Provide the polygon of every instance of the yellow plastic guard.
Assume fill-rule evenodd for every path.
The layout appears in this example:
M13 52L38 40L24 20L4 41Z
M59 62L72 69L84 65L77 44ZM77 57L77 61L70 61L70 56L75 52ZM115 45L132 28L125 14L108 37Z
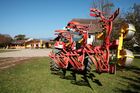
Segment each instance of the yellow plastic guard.
M67 43L66 46L67 46L71 43Z
M99 39L103 38L103 33L104 35L103 31L102 33L97 34L96 38Z
M83 38L79 40L78 43L81 43L83 40Z

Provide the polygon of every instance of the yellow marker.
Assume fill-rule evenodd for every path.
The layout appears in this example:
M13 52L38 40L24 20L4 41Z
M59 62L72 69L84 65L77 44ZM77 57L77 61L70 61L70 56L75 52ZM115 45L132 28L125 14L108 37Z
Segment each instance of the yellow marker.
M117 58L121 58L122 56L120 54L121 49L122 51L123 41L124 35L123 37L124 33L123 35L124 30L122 28L120 34L119 38L119 42L117 54Z
M71 43L67 43L66 46L67 46Z
M80 43L83 41L83 37L82 39L77 42Z
M104 33L103 32L98 34L97 34L96 38L99 39L101 39L102 38Z

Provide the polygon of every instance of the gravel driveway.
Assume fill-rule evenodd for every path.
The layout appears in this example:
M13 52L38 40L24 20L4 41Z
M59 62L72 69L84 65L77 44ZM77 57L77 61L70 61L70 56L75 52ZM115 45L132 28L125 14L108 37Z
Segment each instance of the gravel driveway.
M33 57L47 57L49 54L51 50L52 49L19 49L21 50L17 49L9 49L6 51L10 51L8 52L4 52L0 53L0 70L15 66L15 65L23 63L24 61L32 58Z
M9 52L6 52L0 53L0 57L44 57L48 56L51 50L52 49L22 49L18 50Z

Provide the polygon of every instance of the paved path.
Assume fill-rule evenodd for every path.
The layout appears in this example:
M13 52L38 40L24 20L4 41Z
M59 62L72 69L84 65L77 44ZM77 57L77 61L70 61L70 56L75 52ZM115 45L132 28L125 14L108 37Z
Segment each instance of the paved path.
M44 57L48 56L51 50L52 49L21 49L17 51L6 52L0 53L0 57Z

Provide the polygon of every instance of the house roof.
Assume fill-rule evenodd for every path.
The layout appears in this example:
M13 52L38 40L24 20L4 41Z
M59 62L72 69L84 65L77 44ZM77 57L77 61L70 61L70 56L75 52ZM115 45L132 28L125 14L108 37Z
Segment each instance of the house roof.
M73 21L81 23L79 24L89 25L90 26L90 30L87 32L92 33L103 31L102 30L101 25L98 21L100 20L92 19L83 19L79 18L75 18L70 21Z
M17 41L12 41L11 44L24 44L26 40L15 40Z
M39 39L29 39L27 40L16 40L11 42L11 44L18 45L24 44L27 43L32 43L30 42L36 43L40 42L45 43L50 41L48 41L42 40L42 41Z
M80 23L83 24L93 24L98 22L98 20L94 19L83 19L79 18L75 18L70 21L75 21Z

